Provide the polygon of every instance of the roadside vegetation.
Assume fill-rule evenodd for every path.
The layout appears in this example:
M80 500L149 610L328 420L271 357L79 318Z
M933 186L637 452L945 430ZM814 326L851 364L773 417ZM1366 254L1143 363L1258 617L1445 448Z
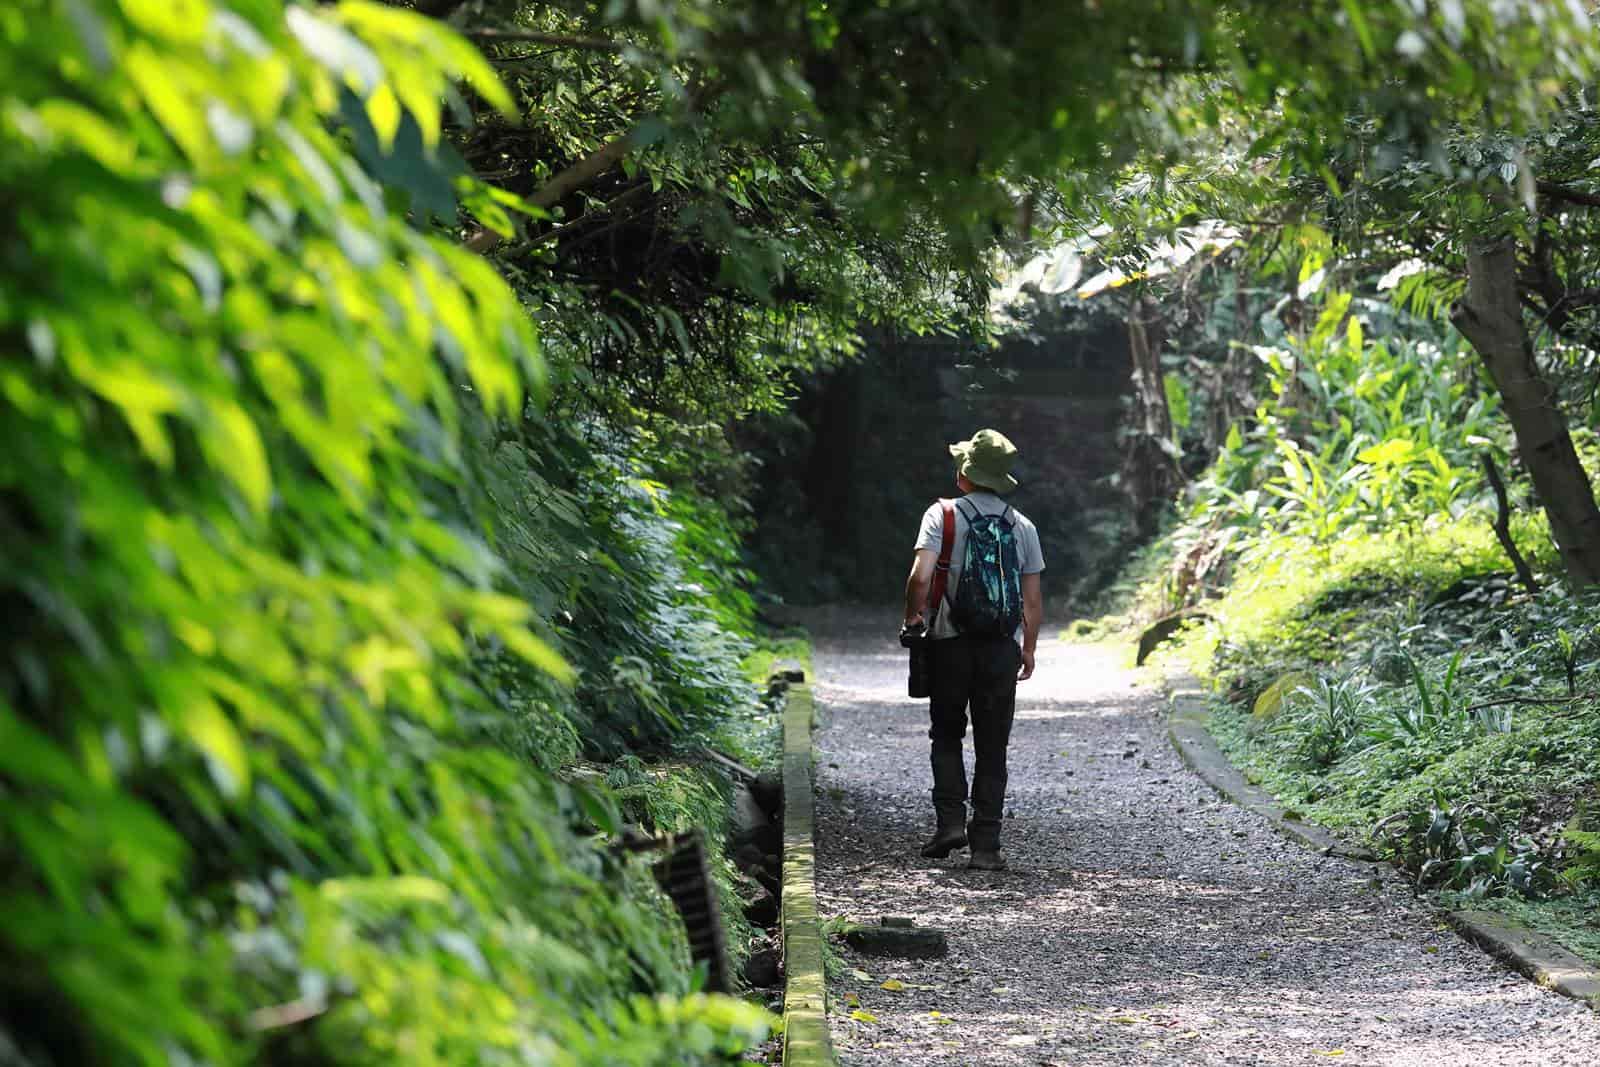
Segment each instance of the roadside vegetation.
M1458 110L1426 147L1386 129L1383 108L1352 107L1344 121L1353 136L1312 171L1297 165L1301 134L1262 137L1257 118L1205 83L1174 90L1225 117L1206 138L1188 140L1175 168L1154 180L1143 160L1121 173L1114 193L1087 206L1064 205L1057 241L1016 265L1000 292L1005 321L1022 330L1062 318L1121 324L1134 365L1120 472L1133 525L1120 579L1089 576L1076 592L1085 615L1112 609L1153 641L1176 631L1176 654L1213 683L1217 704L1212 728L1231 756L1297 814L1337 829L1402 864L1424 892L1530 915L1594 957L1596 928L1583 909L1596 895L1600 813L1600 507L1596 507L1600 263L1594 255L1600 200L1589 169L1600 150L1600 114L1586 75L1563 90L1552 80L1545 121L1519 130L1509 109Z
M1600 960L1591 904L1600 885L1600 597L1568 579L1524 483L1511 478L1509 536L1523 555L1533 589L1522 581L1493 527L1500 510L1484 461L1511 470L1505 420L1450 332L1374 298L1331 293L1307 335L1254 349L1260 368L1257 410L1231 425L1209 467L1186 488L1179 511L1130 583L1135 617L1146 621L1181 609L1198 612L1158 658L1174 657L1207 678L1216 694L1210 728L1231 758L1299 818L1319 822L1393 860L1444 905L1501 908ZM1598 458L1591 434L1575 435L1593 477Z
M769 768L776 734L759 675L794 642L763 646L746 538L763 459L736 444L745 419L785 419L800 379L861 355L863 335L938 335L988 343L990 291L1003 267L1110 210L1129 241L1160 225L1126 183L1208 197L1268 174L1344 203L1354 157L1381 138L1426 156L1461 118L1489 110L1512 145L1478 168L1497 175L1524 148L1562 170L1565 203L1583 206L1591 124L1536 141L1597 59L1581 7L1465 0L1440 15L1407 0L994 5L986 2L371 0L23 0L0 8L0 446L0 1060L25 1064L715 1064L736 1059L771 1034L774 1017L739 992L714 993L653 873L650 841L698 829L738 959L756 935L743 921L760 888L726 854L732 761ZM1360 567L1360 537L1380 536L1453 581L1452 551L1494 556L1472 525L1462 418L1491 423L1492 395L1446 379L1454 343L1435 333L1386 352L1410 391L1370 398L1382 429L1256 425L1231 443L1191 535L1277 518L1228 542L1239 591L1284 548L1317 554L1352 587L1414 572ZM1419 733L1370 749L1394 767L1436 751L1463 781L1500 745L1534 744L1530 722L1564 723L1588 684L1586 614L1560 595L1534 513L1516 527L1547 584L1537 600L1508 589L1396 644L1432 700ZM1199 423L1206 391L1165 376L1142 316L1137 532L1170 496L1171 429ZM1453 793L1540 842L1554 886L1591 866L1574 769L1564 807ZM1565 251L1548 259L1545 316L1572 346L1592 306L1561 290L1588 262ZM1495 665L1518 704L1505 728L1456 724ZM1308 359L1374 351L1330 305ZM1205 183L1177 163L1199 142L1236 147L1254 146ZM1352 462L1377 479L1359 524L1342 518ZM1570 638L1558 683L1532 604ZM1575 589L1600 577L1600 559L1562 540ZM1267 680L1240 650L1219 660L1249 694ZM1270 612L1241 601L1240 642L1268 636ZM1258 261L1308 276L1298 238ZM1341 725L1323 751L1335 769L1360 753ZM1303 640L1347 691L1350 661ZM1325 372L1330 387L1362 389L1354 363ZM1431 436L1400 438L1426 395ZM1505 280L1505 253L1470 272Z

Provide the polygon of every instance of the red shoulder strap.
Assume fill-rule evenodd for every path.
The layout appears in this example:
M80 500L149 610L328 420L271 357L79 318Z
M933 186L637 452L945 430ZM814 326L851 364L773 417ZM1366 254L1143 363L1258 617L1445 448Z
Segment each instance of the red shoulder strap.
M943 512L941 549L937 564L930 597L933 612L936 614L945 595L952 558L955 520L953 500L941 498L939 502ZM932 615L928 620L931 627Z

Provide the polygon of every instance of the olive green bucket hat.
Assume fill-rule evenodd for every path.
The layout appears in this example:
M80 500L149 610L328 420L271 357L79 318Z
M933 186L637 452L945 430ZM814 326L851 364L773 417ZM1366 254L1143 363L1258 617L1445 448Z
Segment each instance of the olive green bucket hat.
M983 429L968 440L948 445L951 455L959 460L958 473L977 485L1002 494L1016 489L1020 483L1009 473L1017 457L1017 449L1011 441L995 429Z

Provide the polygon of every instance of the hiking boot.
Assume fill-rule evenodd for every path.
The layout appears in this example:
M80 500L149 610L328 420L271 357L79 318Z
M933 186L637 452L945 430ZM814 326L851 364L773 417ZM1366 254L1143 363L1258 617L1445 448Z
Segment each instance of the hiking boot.
M959 825L950 827L940 828L921 850L921 855L926 858L944 858L953 851L966 848L968 843L965 829Z
M968 869L998 871L1007 869L1008 863L998 850L974 850L969 858Z

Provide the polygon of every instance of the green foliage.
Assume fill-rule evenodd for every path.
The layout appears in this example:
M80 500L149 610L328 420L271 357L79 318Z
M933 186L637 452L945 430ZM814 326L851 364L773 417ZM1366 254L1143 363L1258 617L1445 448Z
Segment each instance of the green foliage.
M468 165L503 182L533 208L520 220L498 203L480 215L486 231L504 238L495 251L541 325L555 369L591 405L613 413L641 409L715 419L783 408L794 379L854 355L863 323L919 334L962 329L981 337L991 248L1015 226L1028 241L1033 221L1069 208L1094 215L1105 179L1137 158L1144 187L1233 187L1189 163L1196 143L1236 141L1243 168L1280 187L1288 174L1325 175L1343 147L1383 136L1420 154L1435 147L1451 121L1488 109L1511 130L1531 128L1552 111L1552 80L1581 75L1594 59L1587 20L1577 7L1464 0L1446 18L1403 0L1317 0L1289 11L1261 0L1127 1L1090 10L1033 2L1003 12L970 0L902 0L819 6L810 0L755 4L708 0L590 5L485 0L455 7L454 20L475 30L509 84L523 121L467 123L454 142ZM1372 116L1362 128L1344 122L1350 108Z
M1503 725L1501 719L1477 717L1467 701L1459 671L1462 653L1458 651L1450 658L1441 678L1430 681L1417 661L1406 655L1404 660L1415 688L1416 700L1390 705L1388 716L1379 719L1366 733L1375 743L1402 746L1439 744L1450 734L1461 734L1477 727Z
M1469 900L1481 897L1497 890L1508 889L1526 897L1537 897L1552 889L1554 873L1535 843L1529 837L1516 835L1498 817L1474 802L1451 803L1436 795L1430 804L1378 823L1376 834L1393 836L1398 860L1415 875L1421 888L1455 890Z
M1392 541L1377 546L1392 576L1381 586L1364 585L1338 573L1313 582L1293 581L1281 602L1246 568L1239 587L1208 609L1230 621L1236 635L1218 645L1211 667L1233 699L1217 708L1211 725L1225 748L1251 775L1307 817L1361 836L1375 835L1428 886L1482 893L1545 893L1589 886L1579 838L1561 839L1576 801L1594 789L1600 734L1593 712L1594 654L1586 639L1573 637L1569 653L1558 634L1591 634L1597 617L1593 597L1575 598L1556 586L1535 598L1515 595L1505 578L1449 579L1484 565L1446 549L1437 531L1407 553ZM1310 666L1320 671L1319 682L1294 694L1268 730L1250 715L1249 700L1269 679ZM1573 662L1577 699L1569 697L1567 666Z
M577 671L575 698L555 710L569 720L588 756L611 759L626 751L669 750L680 737L699 737L729 713L753 705L756 694L740 669L751 608L731 526L720 511L688 490L674 492L652 477L626 440L599 432L584 436L546 422L529 422L518 440L498 440L485 465L494 515L515 587L529 603L549 606L553 640Z
M643 35L654 50L637 63L658 64L666 57L697 73L712 65L743 99L747 128L810 132L824 141L857 195L890 216L934 199L942 214L963 222L987 222L1006 194L1000 178L1103 171L1126 162L1137 145L1170 151L1182 137L1212 134L1226 117L1225 103L1264 114L1256 155L1291 139L1297 164L1314 171L1348 134L1342 122L1348 109L1367 112L1395 139L1426 144L1443 122L1487 108L1510 127L1526 126L1549 112L1552 79L1580 77L1593 59L1587 20L1578 6L1463 0L1437 12L1400 0L1314 0L1291 9L1255 0L1201 0L1181 6L1138 0L1086 10L1034 2L1002 11L970 0L858 2L824 8L793 0L750 7L686 0L671 4L617 3L606 14ZM1199 100L1183 90L1197 80L1211 93Z
M1286 707L1273 722L1273 729L1293 736L1296 759L1312 768L1325 768L1336 762L1360 733L1372 701L1373 687L1353 674L1339 679L1318 678L1314 686L1301 686L1291 694Z
M851 353L862 321L922 332L969 323L986 287L981 251L1035 168L1117 166L1124 142L1166 145L1216 121L1161 91L1171 69L1212 71L1241 101L1271 105L1315 162L1348 106L1372 107L1405 136L1492 101L1515 128L1545 110L1544 75L1585 69L1584 22L1573 13L1470 0L1442 24L1400 0L1310 5L1285 18L1276 4L1108 5L1089 21L1055 4L1002 13L981 5L468 4L463 11L527 20L564 44L498 56L511 88L468 41L408 8L372 2L25 0L0 12L1 338L10 357L0 371L0 593L9 630L0 676L1 1042L35 1063L677 1063L720 1060L766 1033L764 1013L695 991L675 927L641 864L607 848L625 813L656 827L711 822L718 795L707 779L639 762L651 784L619 800L574 765L578 756L666 755L702 742L754 695L739 669L750 606L731 541L741 517L664 473L615 429L660 413L697 426L780 405L792 376ZM542 327L562 429L523 406L546 375L531 323ZM463 222L477 248L494 242L512 285L461 245ZM612 161L582 176L570 171L609 143ZM502 190L463 175L464 166L510 179ZM1379 52L1404 60L1374 79Z
M540 680L514 698L546 724L529 748L553 747L547 768L573 750L574 732L549 726L548 710L591 682L554 650L563 637L514 596L471 508L471 423L517 413L540 371L523 308L491 269L455 244L410 226L338 134L352 92L384 141L408 121L435 162L440 98L459 74L491 105L510 103L474 48L408 11L358 1L316 8L259 1L237 12L200 2L31 4L0 14L0 185L8 204L0 334L12 355L0 373L6 651L0 674L0 929L4 1043L36 1063L301 1062L358 1063L679 1063L749 1045L766 1031L764 1015L731 1000L693 996L676 936L645 876L591 835L618 826L612 799L518 762L497 743L507 720L497 679Z
M1479 493L1476 457L1501 435L1497 403L1460 370L1465 362L1458 339L1435 342L1424 328L1417 340L1400 333L1369 341L1362 318L1389 319L1368 302L1357 307L1348 293L1331 297L1306 340L1256 349L1267 370L1266 394L1274 399L1260 406L1245 430L1231 431L1211 471L1199 482L1191 523L1210 521L1271 539L1281 535L1323 546L1349 533L1416 527L1430 521L1459 518Z
M1600 927L1594 919L1600 912L1600 890L1587 890L1560 897L1547 897L1534 901L1513 895L1469 900L1448 891L1438 895L1440 906L1447 908L1466 906L1502 913L1524 926L1552 937L1592 964L1600 963Z
M1576 826L1570 826L1562 832L1561 840L1569 849L1567 862L1559 874L1563 881L1575 886L1600 884L1600 832L1581 829Z
M784 408L795 377L853 356L860 327L874 323L918 334L973 323L983 292L970 256L959 256L944 232L915 209L892 236L879 231L847 196L842 167L814 132L787 124L804 82L792 56L762 55L761 12L736 5L687 3L593 7L497 3L473 10L486 23L515 20L520 30L592 46L536 48L517 40L483 39L520 105L519 122L479 121L461 131L457 143L466 161L547 210L529 220L511 219L495 253L538 323L560 390L556 410L602 415L620 425L657 416L720 434L724 421ZM565 183L596 147L617 147L615 164Z
M815 679L812 646L804 629L792 628L784 631L764 633L758 639L756 648L745 658L744 666L747 676L756 684L765 684L780 664L789 663L797 664L809 680Z
M1204 607L1218 622L1185 638L1189 658L1216 676L1229 699L1213 717L1213 728L1234 760L1304 815L1362 837L1374 836L1429 889L1481 896L1507 893L1539 895L1586 884L1580 876L1557 882L1572 844L1559 841L1574 799L1592 786L1600 746L1584 681L1592 676L1594 602L1553 585L1534 598L1515 585L1488 525L1488 508L1473 468L1501 437L1497 407L1460 373L1466 357L1430 327L1346 295L1333 295L1304 336L1256 349L1264 363L1263 397L1252 420L1232 431L1170 540L1180 561L1199 552L1229 553L1225 584ZM1310 669L1319 679L1294 694L1267 729L1249 714L1250 702L1272 680ZM1539 519L1513 515L1512 534L1546 567L1554 553ZM1392 331L1373 341L1373 323Z

